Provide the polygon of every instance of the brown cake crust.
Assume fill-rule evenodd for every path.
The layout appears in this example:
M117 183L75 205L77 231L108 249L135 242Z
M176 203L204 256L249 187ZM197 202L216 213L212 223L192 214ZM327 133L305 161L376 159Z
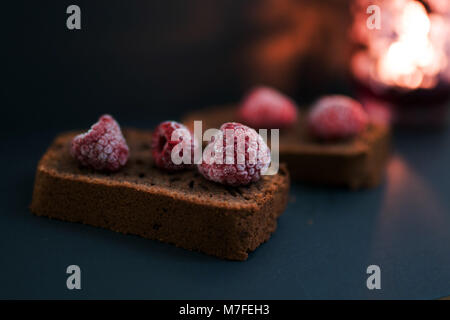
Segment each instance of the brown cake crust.
M383 178L386 165L390 152L390 128L384 125L371 123L363 133L356 137L347 141L326 143L317 140L308 133L305 116L300 114L298 122L289 129L280 129L280 161L286 163L291 175L292 180L318 185L329 186L342 186L354 189L374 187L380 184ZM203 120L203 131L212 128L219 128L224 122L235 121L240 121L237 111L237 105L228 105L188 114L183 120L184 124L193 130L195 120Z
M285 167L281 167L279 174L272 176L264 176L261 180L246 187L232 188L216 184L206 180L194 170L168 174L157 169L153 165L150 149L151 132L131 129L123 131L130 149L130 158L126 166L119 172L110 174L96 172L90 169L81 167L69 154L70 142L77 132L65 133L56 138L38 164L31 207L31 211L37 215L96 226L127 234L133 234L170 243L189 250L196 250L222 258L234 260L246 260L249 252L253 251L262 243L268 240L276 228L278 218L285 209L289 190L289 174Z

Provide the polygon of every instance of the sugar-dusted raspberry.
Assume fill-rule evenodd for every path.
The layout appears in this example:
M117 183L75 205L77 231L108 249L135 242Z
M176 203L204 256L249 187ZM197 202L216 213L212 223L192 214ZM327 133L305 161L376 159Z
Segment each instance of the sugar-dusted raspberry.
M183 125L174 121L167 121L159 124L153 133L152 140L152 155L156 166L167 171L175 171L192 168L194 167L194 157L195 149L198 148L198 144L188 129ZM190 155L189 157L183 154L183 150L190 150ZM175 155L178 159L172 158L172 152L176 146Z
M332 95L330 96L326 96L318 100L312 108L309 114L308 123L311 133L318 138L326 140L334 140L350 138L355 136L362 132L368 125L368 117L361 104L357 101L349 97L340 95Z
M231 122L222 125L220 129L207 146L204 151L202 163L198 165L199 172L207 179L223 184L234 186L245 185L259 180L262 173L266 172L271 160L270 150L261 136L253 129L239 123Z
M276 128L283 128L288 127L295 123L297 119L297 106L291 99L272 88L266 87L257 87L251 91L242 101L239 111L239 118L246 124L255 128L265 128L269 129Z
M117 171L126 164L129 154L129 149L118 124L111 115L103 115L87 132L77 136L72 140L71 151L72 156L78 160L82 165L90 167L100 171Z

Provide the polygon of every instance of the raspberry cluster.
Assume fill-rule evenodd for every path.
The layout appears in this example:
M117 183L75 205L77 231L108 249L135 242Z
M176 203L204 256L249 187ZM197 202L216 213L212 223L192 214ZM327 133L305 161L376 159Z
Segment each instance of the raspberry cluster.
M206 147L202 161L197 166L199 172L207 179L215 182L232 186L246 185L259 180L261 176L269 167L271 160L271 153L265 141L254 129L237 122L229 122L223 124ZM72 142L71 153L82 165L101 171L117 171L126 164L129 156L129 149L118 123L109 115L102 115L89 131L75 137ZM332 140L350 138L362 132L368 126L368 117L360 103L346 96L335 95L322 97L313 107L308 116L308 126L314 136L326 140ZM152 155L156 166L167 171L176 171L194 168L196 151L199 147L197 141L185 126L173 121L165 121L156 128L152 137ZM259 128L284 127L295 123L297 115L297 108L291 100L271 88L261 87L251 92L244 101L240 110L241 118Z

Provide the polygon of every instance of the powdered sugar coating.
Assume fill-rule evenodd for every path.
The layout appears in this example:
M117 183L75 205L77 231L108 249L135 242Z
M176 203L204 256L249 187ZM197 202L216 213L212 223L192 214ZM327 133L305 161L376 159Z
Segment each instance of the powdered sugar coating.
M177 171L192 168L194 167L194 157L195 149L198 148L198 144L194 137L184 125L174 121L165 121L158 125L158 126L154 131L152 137L152 155L156 166L167 171ZM189 161L191 163L185 163L175 164L172 159L172 150L177 146L177 150L181 150L179 156L183 157L183 150L190 150L191 155ZM176 135L172 134L177 130ZM175 137L175 140L171 139Z
M368 124L368 118L367 114L359 102L349 97L340 95L333 95L331 96L326 96L318 100L312 108L309 114L308 123L311 132L316 137L327 140L333 140L350 138L355 136L365 130Z
M129 149L121 131L120 127L111 115L102 115L98 122L93 125L88 132L78 135L72 140L71 149L71 155L80 162L83 166L87 166L100 171L117 171L126 164L129 154Z
M239 115L242 121L252 127L257 128L283 128L288 127L295 123L297 119L297 106L291 99L274 89L267 87L256 87L243 99L239 113Z
M203 162L197 166L199 171L206 179L219 183L232 186L248 185L249 183L258 181L261 177L261 173L265 172L269 166L271 161L270 150L261 136L253 129L239 123L231 122L222 125L219 133L214 136L212 140L205 149L203 155Z

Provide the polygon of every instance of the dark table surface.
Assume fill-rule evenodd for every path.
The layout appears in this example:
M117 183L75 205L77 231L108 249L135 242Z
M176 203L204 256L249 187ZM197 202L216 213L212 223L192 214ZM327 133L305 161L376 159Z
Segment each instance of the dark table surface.
M293 184L287 209L280 219L278 228L270 240L251 254L246 262L223 261L197 252L191 252L166 244L83 225L58 221L32 215L29 210L35 170L37 162L56 133L53 129L40 131L31 135L18 133L2 139L2 173L0 224L0 298L134 298L157 299L248 299L391 298L436 299L450 294L450 176L448 166L450 162L450 130L426 133L397 131L394 138L394 151L388 167L386 182L376 189L353 192L347 190L314 188ZM69 291L66 287L66 267L73 264L79 265L82 273L82 290ZM381 267L381 290L368 290L366 286L366 268L373 263Z

